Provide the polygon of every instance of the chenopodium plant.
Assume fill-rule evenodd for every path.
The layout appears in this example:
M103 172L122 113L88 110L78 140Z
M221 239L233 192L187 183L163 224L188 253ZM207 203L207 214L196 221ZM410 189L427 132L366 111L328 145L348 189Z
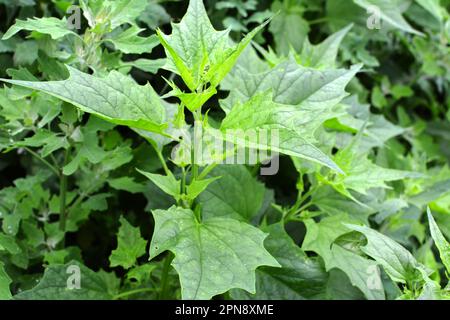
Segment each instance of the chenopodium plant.
M344 171L347 164L345 152L332 158L315 145L318 141L314 134L327 121L343 115L342 101L347 95L345 88L362 66L356 65L348 69L316 69L299 65L294 57L287 58L268 69L256 60L248 66L254 73L250 73L243 68L234 68L232 76L223 82L253 38L265 24L252 31L238 44L231 42L227 31L217 31L212 27L201 0L191 0L186 14L179 24L173 24L172 35L166 35L157 29L157 35L168 56L167 69L179 75L188 89L184 91L173 82L169 81L172 91L166 96L177 97L180 102L176 106L166 103L150 85L139 86L129 77L114 71L103 77L93 76L68 66L69 76L66 80L43 82L2 79L5 82L43 92L69 103L81 110L114 124L128 126L145 138L155 148L165 172L164 175L140 171L163 191L174 198L176 205L166 210L154 210L155 227L150 247L150 260L169 250L165 265L171 264L179 274L182 299L207 299L233 289L242 289L256 294L256 269L260 267L258 275L258 296L261 296L264 273L269 274L279 269L281 278L286 270L295 269L280 253L280 242L272 239L281 239L284 245L303 267L307 267L314 276L310 278L300 273L298 278L311 280L314 288L307 291L302 281L296 285L300 287L296 297L320 297L326 282L326 276L317 261L310 259L289 239L281 223L261 228L271 235L264 244L267 234L249 223L256 218L249 205L249 214L245 216L244 210L216 210L208 198L208 186L230 173L242 179L249 173L242 167L226 170L217 164L229 155L227 150L213 158L212 163L205 163L197 159L196 142L190 143L185 133L194 129L185 120L186 109L192 114L196 125L201 124L200 145L211 136L221 136L224 143L233 143L236 147L264 150L288 155L327 173L322 179L345 196L350 196L349 189L359 190L351 179L346 181ZM226 115L219 125L201 109L217 91L222 82L222 89L230 90L230 96L220 104ZM170 171L163 153L163 147L174 141L179 142L179 148L173 153L172 162L180 168L180 175ZM277 131L277 144L271 144L260 139L256 142L241 132L250 130L260 134L268 130ZM143 246L139 236L134 247L137 251L129 256L140 256ZM113 265L130 266L130 262L125 263L112 254L111 261ZM311 249L327 257L326 245ZM253 186L257 194L248 196L265 197L258 184ZM285 217L298 214L298 207L286 213ZM246 291L234 290L232 295L237 298ZM366 293L369 298L380 298L381 294ZM124 232L132 227L123 221ZM35 290L44 290L46 285L38 285ZM404 174L385 181L405 178ZM119 241L120 252L126 246ZM352 255L352 259L360 261L360 256ZM364 233L362 227L351 227ZM354 273L352 281L360 276ZM241 57L251 56L251 51ZM303 249L308 249L307 240ZM362 288L365 284L355 283Z
M14 181L14 186L0 190L0 216L3 232L0 232L0 260L5 261L5 268L14 275L14 286L26 287L30 280L25 273L27 269L36 266L65 263L73 259L82 261L79 248L65 245L65 235L70 232L76 232L89 218L92 213L108 210L107 199L112 197L114 190L126 190L133 193L141 192L146 188L131 177L123 175L123 166L132 162L137 150L132 150L130 140L123 138L119 132L114 130L115 125L104 121L94 116L87 116L67 103L43 93L19 87L0 88L0 149L2 153L15 152L17 157L26 164L28 177ZM2 43L17 56L24 50L31 58L26 61L15 59L18 69L8 69L6 73L16 80L38 81L38 73L40 79L57 80L67 78L67 71L63 63L85 70L90 69L98 75L107 74L110 69L126 74L132 66L120 60L124 53L150 51L158 41L156 36L145 38L130 34L125 40L121 36L127 24L132 26L125 31L136 28L134 23L147 1L140 1L139 11L123 11L117 9L130 1L107 2L104 7L95 6L96 1L90 1L88 6L82 1L83 12L90 17L89 25L83 33L71 29L66 19L50 18L39 18L17 21L4 36ZM24 42L15 34L22 30L31 31L30 36ZM115 51L106 45L117 40L120 44ZM105 185L111 186L110 192L100 192ZM146 66L155 66L154 61L144 60Z
M135 54L150 53L154 47L158 45L157 35L147 37L139 35L145 30L137 25L136 21L149 4L148 1L140 0L101 1L91 0L82 0L79 7L73 5L69 2L61 6L68 16L61 18L51 17L33 18L24 20L17 19L14 25L9 28L2 38L6 53L18 49L27 51L27 56L17 51L14 57L15 61L30 65L37 59L42 63L41 70L53 76L59 76L57 71L62 72L57 61L76 66L81 70L86 71L90 69L100 74L106 70L119 70L126 74L132 66L154 74L164 63L163 59L156 60L142 59L123 61L124 54ZM12 37L24 30L31 32L30 39L26 41L20 41ZM82 27L83 15L87 21L88 26L82 35L77 33ZM107 48L116 50L115 51L107 50Z

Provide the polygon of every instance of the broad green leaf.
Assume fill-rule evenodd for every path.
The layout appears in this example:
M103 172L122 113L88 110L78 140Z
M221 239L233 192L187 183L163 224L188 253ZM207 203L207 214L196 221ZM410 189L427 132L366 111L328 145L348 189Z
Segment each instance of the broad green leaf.
M12 295L11 294L10 287L9 287L13 280L9 277L4 268L4 264L0 261L0 300L7 300L11 299Z
M439 284L439 283L436 282L430 279L425 271L421 270L421 272L425 282L422 288L422 291L417 299L418 300L450 300L450 295L448 291L449 290L442 290Z
M181 181L177 180L173 175L164 176L162 175L145 172L138 169L137 168L138 171L150 180L156 185L163 191L169 195L173 196L176 200L180 199L181 185Z
M370 36L369 29L367 29L367 23L370 16L364 9L354 3L354 1L346 1L345 5L342 5L342 0L326 0L326 18L331 30L335 32L345 27L350 23L355 23L355 28L358 27L362 30L364 29L366 32L366 36Z
M18 254L22 252L22 250L18 244L13 236L8 235L1 233L0 234L0 252L5 251L13 255L14 255ZM5 219L5 216L3 216L3 219ZM2 222L5 223L5 221Z
M14 144L14 146L19 147L43 147L41 152L43 157L46 157L55 151L62 148L66 149L69 147L69 143L66 137L44 129L39 130L34 136L25 139Z
M360 202L367 203L368 206L364 206L349 199L345 197L331 187L327 186L324 186L319 188L313 193L312 197L311 202L318 207L321 211L330 215L337 215L346 213L348 216L365 224L368 224L368 217L373 214L376 213L376 209L370 208L370 204L365 201L367 199L360 199Z
M121 225L118 232L117 237L117 248L113 250L109 258L111 268L112 267L122 266L124 269L128 269L135 265L138 258L145 254L146 249L147 241L141 237L141 233L139 227L134 227L121 215L120 221Z
M239 57L246 48L250 43L255 36L270 22L266 21L265 23L261 24L249 33L242 39L240 43L235 46L231 49L227 49L223 55L219 57L217 62L212 64L209 68L204 80L210 82L211 86L215 87L219 85L219 84L232 69L236 63Z
M163 105L157 94L150 85L144 86L139 86L130 78L114 71L104 78L99 78L81 72L73 68L69 67L70 77L66 80L60 81L40 82L36 82L2 79L2 81L40 91L44 92L74 105L84 111L95 115L107 121L117 124L158 133L162 133L166 126L165 122L165 114Z
M293 1L274 1L271 9L273 13L277 13L270 25L270 30L274 36L275 44L276 42L277 53L281 55L287 55L290 51L292 47L296 52L300 52L310 29L307 20L306 22L302 16L303 8L297 4L299 2Z
M335 70L317 70L303 67L297 64L293 57L287 61L278 65L274 68L265 72L254 74L250 72L239 64L228 76L222 85L222 89L230 91L229 97L221 102L221 106L227 114L237 103L244 103L256 94L273 90L273 101L277 103L296 106L299 112L306 118L304 122L298 124L305 125L318 117L322 119L326 120L335 116L331 111L333 107L340 103L347 95L345 88L362 66L358 65L353 66L350 70L341 69Z
M294 242L286 232L282 224L278 223L268 227L269 235L265 242L265 247L281 265L281 268L263 267L259 268L256 272L257 276L256 281L256 294L252 295L242 290L232 290L231 294L234 299L278 300L292 300L315 299L324 298L324 294L328 276L323 268L317 260L308 257Z
M157 269L158 265L153 263L148 263L141 265L133 268L128 271L126 275L126 278L130 280L131 279L135 280L138 284L142 284L150 278L154 270Z
M318 223L311 219L305 221L307 232L301 248L306 251L314 251L324 260L327 272L335 268L342 270L347 276L352 284L362 291L367 299L373 299L377 300L385 298L383 289L379 287L381 280L377 270L377 263L362 257L351 251L345 249L334 243L339 237L349 232L347 228L343 225L343 222L355 221L355 219L350 218L345 214L339 214L324 218ZM371 283L378 286L370 287Z
M238 57L256 34L264 25L260 26L246 36L240 44L234 45L229 38L229 30L223 31L216 31L212 25L207 14L202 0L190 0L187 12L180 23L172 24L172 35L166 35L157 30L160 40L172 62L191 91L198 89L200 85L211 82L212 87L216 87L223 78L232 68Z
M114 44L115 48L127 54L135 54L150 53L154 47L156 47L159 43L158 39L156 35L151 36L147 38L139 36L137 35L144 30L134 25L131 26L131 27L125 30L118 34L104 40Z
M193 180L186 188L186 196L189 200L193 200L197 198L200 194L206 190L210 184L217 180L221 178L222 177L216 177L212 178L199 180Z
M144 11L148 4L148 0L88 0L90 1L80 0L80 4L83 10L83 14L88 21L90 27L96 30L105 26L105 25L109 25L112 30L119 26L126 23L133 24L140 14Z
M63 249L58 250L54 250L46 253L44 256L44 263L48 264L49 265L60 264L64 264L73 260L80 261L82 260L81 254L81 250L80 248L76 246L71 246L73 247L67 247Z
M339 269L332 269L329 273L329 279L327 289L327 298L333 300L362 300L366 299L363 293L359 289L352 285L348 277L344 272Z
M10 38L22 30L35 31L43 34L47 34L51 36L51 38L56 40L61 38L67 35L77 35L73 31L69 30L67 26L67 22L65 18L61 19L62 20L52 17L45 17L43 18L36 18L24 20L16 20L16 23L12 26L9 29L3 36L2 40L6 40Z
M384 116L371 113L369 104L364 104L360 103L357 96L355 95L344 99L342 103L347 107L347 114L339 117L337 122L349 128L351 133L356 133L364 127L364 134L360 137L360 141L356 147L360 152L367 152L375 147L383 147L388 140L405 132L405 129L395 125L387 120ZM351 137L346 137L342 134L338 133L337 141L343 141L338 146L342 148Z
M187 93L183 92L178 88L177 88L175 84L170 83L173 89L169 94L170 96L174 96L180 99L183 104L192 112L194 112L198 109L202 107L209 99L217 93L216 88L210 87L206 90L200 93Z
M441 5L441 0L415 0L417 3L430 13L441 22L444 20L444 16L448 16L448 12L446 12L444 8Z
M330 179L325 179L319 176L322 181L331 185L337 191L349 198L359 203L359 201L349 192L352 190L360 193L366 195L369 189L374 188L389 188L385 182L401 180L408 178L414 179L424 177L419 173L386 168L378 166L369 160L366 155L357 153L354 147L358 143L351 143L346 148L341 150L335 155L333 161L346 173L337 175ZM357 139L353 141L360 143Z
M11 38L7 40L2 39L3 38L3 34L4 33L0 32L0 38L3 41L0 41L0 53L14 52L16 47L19 42L17 39L11 39Z
M39 51L38 43L35 41L31 40L29 41L23 42L17 45L16 50L16 51L13 58L15 65L32 65L38 58L38 49Z
M113 297L104 278L100 274L93 271L75 260L64 265L54 265L47 267L41 280L34 288L22 292L12 297L17 300L109 300ZM77 279L81 279L79 289L77 289Z
M296 55L296 59L299 64L306 67L321 69L334 68L336 63L336 59L338 54L339 47L342 41L346 35L352 27L352 24L346 27L330 36L325 40L321 43L317 45L312 45L306 37L306 39L301 52L299 55Z
M450 275L450 245L440 230L433 217L429 208L427 208L427 212L430 230L433 239L439 251L441 259L444 265L449 273Z
M139 183L134 180L133 178L129 177L122 177L120 178L110 179L108 180L108 184L113 188L117 190L121 190L126 191L132 193L140 193L145 191L146 189L145 185Z
M209 176L214 178L221 177L216 181L210 184L206 190L199 196L199 200L202 204L202 214L204 218L220 217L225 218L231 218L239 220L250 221L255 217L263 203L265 190L264 185L256 180L251 174L245 166L237 165L222 165L217 167L211 172Z
M419 207L426 205L444 196L445 195L450 193L450 179L442 181L439 181L422 192L409 198L408 201L414 204Z
M132 61L122 62L120 67L118 68L134 67L153 74L157 73L158 70L163 67L166 63L166 59L139 59Z
M150 29L155 29L159 26L170 22L171 18L167 12L163 5L158 3L158 0L150 0L144 12L142 12L138 19L147 25Z
M301 106L290 105L274 102L270 92L258 94L245 103L235 105L222 122L221 130L229 142L233 142L243 147L248 147L254 149L267 150L305 159L319 163L339 172L342 172L337 165L326 155L319 149L312 144L316 142L313 136L314 131L321 125L324 120L323 115L315 114L318 116L313 119L312 115L316 112L311 110L302 110ZM267 137L266 141L254 138L251 133L255 133L257 138L265 134ZM269 142L270 137L276 137L277 141ZM241 133L246 131L246 135Z
M135 21L145 9L148 5L149 1L147 0L109 0L105 1L100 1L100 7L104 7L106 5L111 5L111 13L108 18L110 19L111 26L113 29L125 23L133 24Z
M362 233L367 239L367 245L361 248L363 252L377 261L391 278L395 282L407 283L422 278L420 271L424 267L417 262L417 261L409 251L393 240L386 236L368 227L348 224L345 225L350 229Z
M368 300L385 300L385 295L379 269L378 268L378 263L372 260L362 257L351 251L345 249L338 245L334 244L331 250L332 258L328 268L337 268L345 272L352 284L363 292L365 296Z
M232 219L216 218L205 219L202 223L198 221L191 210L173 207L166 211L162 210L154 210L155 228L150 249L150 260L167 250L172 251L175 255L172 264L180 276L182 298L187 300L196 299L208 299L234 288L240 288L255 294L255 270L260 266L266 266L279 267L278 262L264 249L263 242L267 235L252 226Z
M347 228L341 222L350 222L355 220L350 218L345 214L339 214L321 219L318 223L312 219L308 219L304 221L307 230L305 238L302 244L302 249L305 251L312 251L317 253L323 259L328 270L331 266L333 257L331 250L333 242L339 237L349 232Z
M414 29L404 18L402 14L406 11L411 1L399 0L353 0L356 4L365 9L377 7L379 11L381 18L394 27L407 32L418 35L423 35L422 33ZM375 12L371 12L372 14Z

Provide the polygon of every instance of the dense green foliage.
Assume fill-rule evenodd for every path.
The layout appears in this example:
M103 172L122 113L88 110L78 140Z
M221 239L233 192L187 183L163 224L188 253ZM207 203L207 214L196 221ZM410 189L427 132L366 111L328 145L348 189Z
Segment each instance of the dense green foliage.
M176 1L136 0L0 0L0 113L0 299L450 299L450 29L449 0L204 0ZM266 158L246 164L222 164L240 149L265 151ZM256 133L277 132L277 143L260 138L254 141L241 132L248 130ZM267 159L278 154L280 165L276 175L263 174ZM212 148L212 139L233 147L220 152ZM206 160L197 153L198 144L204 153L214 150ZM199 136L194 133L199 123L202 129Z

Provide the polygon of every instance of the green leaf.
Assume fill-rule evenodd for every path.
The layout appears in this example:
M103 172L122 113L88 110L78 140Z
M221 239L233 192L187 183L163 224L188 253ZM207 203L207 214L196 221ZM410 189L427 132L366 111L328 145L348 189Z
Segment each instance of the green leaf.
M0 261L0 300L10 300L12 296L11 294L10 287L9 287L13 280L9 277L4 268L4 264Z
M67 21L64 17L62 20L52 17L45 17L43 18L36 18L30 19L29 17L26 21L22 20L16 20L15 24L9 28L7 32L3 35L2 40L6 40L10 38L22 30L35 31L44 34L50 35L52 39L56 40L61 38L67 35L75 35L77 34L67 28Z
M140 193L145 191L146 189L145 185L135 182L134 178L128 177L123 177L119 178L111 179L108 180L108 184L113 188L117 190L121 190L126 191L132 193Z
M363 247L361 247L362 251L382 265L386 272L394 282L408 283L422 278L420 271L424 267L418 263L412 254L399 244L388 237L374 230L364 226L345 224L349 229L360 232L366 236L368 243Z
M222 31L216 31L211 24L207 14L202 0L190 0L187 12L179 24L172 24L172 35L165 35L160 30L156 30L162 44L176 69L172 68L172 71L178 71L184 81L191 91L195 91L201 85L210 82L212 87L216 87L223 78L231 69L238 57L256 34L264 25L260 26L247 35L240 44L236 45L232 44L228 36L230 30Z
M6 234L0 233L0 252L5 251L13 255L16 255L22 252L21 248L20 247L17 243L14 237ZM3 224L5 224L5 221L3 221ZM2 218L5 219L5 217Z
M12 298L19 300L108 300L112 299L112 295L105 280L100 273L96 273L80 263L76 261L72 261L64 265L54 265L47 267L41 280L34 288L21 292ZM81 276L79 290L76 286L76 281L77 275Z
M151 0L148 4L144 12L139 16L139 20L145 23L150 29L155 29L159 26L170 22L171 18L165 9L164 6L158 3L157 0Z
M448 16L448 12L446 12L444 8L441 5L441 1L439 0L416 0L417 3L430 13L441 23L444 19L444 15Z
M44 92L74 105L84 111L95 115L105 120L116 124L129 126L135 128L160 133L168 126L164 124L165 118L165 114L163 104L157 94L150 85L140 86L130 78L114 71L104 78L99 78L81 72L73 68L69 67L70 77L66 80L60 81L40 82L36 82L2 79L2 81L40 91Z
M138 36L138 34L144 30L134 25L133 25L125 31L104 40L114 44L115 48L127 54L135 54L150 53L154 47L155 47L159 44L158 37L154 35L147 38Z
M303 8L294 1L275 1L272 6L271 11L277 13L270 25L270 30L274 36L278 55L287 55L290 51L292 47L296 52L300 52L310 29L307 21L303 19L302 14Z
M198 109L202 107L211 97L217 93L217 91L214 87L210 87L206 90L200 93L194 92L196 93L187 93L183 92L177 87L173 83L169 83L173 89L169 94L170 96L174 96L180 99L183 104L192 112L194 112Z
M138 284L142 284L149 279L155 269L157 269L158 265L156 264L151 263L148 263L135 267L128 271L127 275L126 273L126 278L130 280L132 279L136 281Z
M433 217L429 208L427 208L427 212L430 229L431 234L434 241L439 251L441 259L449 274L450 274L450 245L440 230Z
M358 203L360 202L351 194L349 190L353 190L362 194L366 195L368 190L372 188L389 188L385 182L401 180L408 178L412 179L424 177L419 173L385 168L378 166L370 161L367 157L367 155L359 154L354 147L357 144L351 143L345 148L339 151L334 158L335 162L346 174L341 174L325 180L321 177L322 181L331 185L337 191ZM354 138L358 139L359 137Z
M137 170L137 171L149 179L163 191L169 195L173 196L177 201L180 199L181 185L181 181L176 179L173 175L164 176L162 175L145 172L138 169Z
M199 196L199 200L202 205L202 215L205 219L214 217L231 218L239 220L250 221L256 216L263 204L265 191L264 185L256 180L245 166L237 165L222 165L217 167L210 173L209 177L220 178L219 180L215 181Z
M121 215L120 220L121 225L117 235L117 248L113 250L109 258L111 268L112 267L122 266L124 269L128 269L135 265L138 258L145 254L146 249L147 241L141 237L140 227L134 227Z
M256 272L257 276L256 281L256 294L252 295L242 290L232 290L231 294L234 299L278 300L292 300L315 299L323 298L328 278L326 272L317 260L310 258L297 246L284 229L283 224L278 223L268 227L269 235L265 242L265 246L269 252L281 265L282 268L264 267L259 268Z
M302 249L305 251L313 251L320 255L324 261L329 270L332 259L331 247L334 241L339 237L349 232L347 228L341 223L344 221L349 222L354 220L349 218L347 214L343 213L344 214L338 214L328 217L323 218L317 223L312 219L308 219L304 221L307 232L302 244Z
M313 193L311 202L318 207L321 211L330 215L330 216L342 214L346 213L351 218L359 221L365 224L368 224L368 217L373 214L376 213L376 209L371 208L367 206L364 206L349 199L345 197L331 187L327 186L324 186L319 188ZM362 198L360 202L367 203Z
M336 70L317 70L300 66L296 62L292 57L289 60L268 71L254 74L239 64L228 76L222 86L222 89L230 91L229 97L221 102L221 106L227 114L236 104L246 102L258 93L266 92L273 89L273 101L277 103L296 106L299 113L306 117L305 121L297 124L307 127L305 131L309 130L307 123L319 117L324 121L336 115L330 111L347 96L345 89L348 84L357 73L361 69L362 65L355 65L349 70L340 69ZM311 135L311 132L305 132Z
M330 36L325 40L321 43L317 45L312 45L306 37L306 39L301 52L297 57L296 55L296 59L302 66L320 69L334 68L336 63L336 59L338 54L339 47L342 41L347 34L353 26L351 23L350 25L335 33Z
M14 61L15 65L32 65L38 58L38 45L36 41L30 40L31 41L26 41L21 43L17 45L16 50L14 54Z
M172 265L177 271L180 277L182 298L187 300L198 299L208 299L234 288L240 288L255 293L255 270L260 266L268 266L279 267L277 261L265 250L263 243L266 236L263 232L247 224L232 219L216 218L211 218L201 222L197 221L192 210L173 207L166 211L162 210L154 210L155 228L150 249L150 260L167 250L172 251L175 255Z
M426 205L440 198L445 195L450 193L450 179L446 180L437 182L422 192L418 194L413 196L408 199L409 202L414 204L419 207Z
M329 278L327 290L327 298L333 300L362 300L366 298L361 291L354 286L352 284L346 274L342 271L338 269L332 269L329 273Z
M189 200L193 200L197 198L200 194L206 190L210 184L217 180L221 178L222 177L216 177L212 178L199 180L193 180L186 188L186 195Z
M309 110L305 110L300 106L288 105L274 102L270 92L258 94L245 103L235 105L222 122L221 130L225 135L225 139L241 146L254 149L267 150L305 159L319 163L339 172L341 172L340 168L326 155L319 149L312 144L316 141L313 136L314 131L321 125L324 120L322 117L327 117L317 113L315 118L313 118L315 111ZM250 134L242 134L242 131L249 131L255 133L257 137L261 137L264 133L267 137L266 141L258 141ZM277 141L273 141L269 144L269 136L276 137Z
M135 21L145 9L148 5L149 1L147 0L108 0L106 1L101 1L100 6L101 8L107 5L111 5L111 13L109 16L110 22L113 29L125 23L133 24Z
M143 70L143 71L155 74L161 68L166 64L166 59L137 59L137 60L126 62L122 62L120 68L125 67L134 67Z
M374 261L360 256L349 250L347 250L338 245L334 244L331 250L332 258L327 268L328 269L337 268L345 272L352 284L363 292L366 298L370 300L385 300L385 295L378 267L378 263Z
M69 143L66 137L57 135L56 133L43 129L41 129L33 136L25 139L14 144L15 147L42 147L42 156L46 157L53 152L62 148L66 149L69 147Z

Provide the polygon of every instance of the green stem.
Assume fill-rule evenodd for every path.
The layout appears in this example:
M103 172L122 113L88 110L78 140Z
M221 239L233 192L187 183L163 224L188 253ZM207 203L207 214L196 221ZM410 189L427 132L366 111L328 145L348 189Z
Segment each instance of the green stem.
M56 167L51 164L41 156L37 153L27 147L24 148L24 149L37 159L39 160L49 168L53 172L58 176L60 176L60 172L59 171Z
M181 188L180 192L182 195L186 193L186 171L184 167L180 168L182 169L182 173Z
M66 226L66 222L67 214L66 205L67 183L67 176L63 174L62 170L61 169L60 178L60 192L59 196L60 204L60 211L59 209L60 217L60 223L59 227L61 231L65 232ZM70 154L70 148L68 148L65 153L64 159L64 163L63 167L66 166L69 160ZM64 244L64 240L63 238L63 242Z
M301 197L299 193L299 196L296 202L286 215L285 220L285 221L289 221L290 219L298 213L312 205L312 203L309 203L305 205L303 205L306 200L315 192L316 188L309 188L311 189L302 196Z
M106 181L102 180L101 181L93 184L84 192L81 193L76 199L73 203L68 209L67 212L69 212L80 205L85 198L90 195L91 192L100 186Z
M159 298L160 300L164 300L168 298L169 278L170 265L174 257L172 253L169 253L165 258L163 266L163 270L161 280L161 286Z
M142 289L138 289L132 290L115 295L112 299L115 300L121 299L121 298L136 294L146 292L152 292L157 290L154 288L140 288Z
M162 166L164 171L168 176L172 175L172 172L170 171L164 158L161 151L155 146L152 144L151 144L155 151Z
M329 20L329 18L327 17L322 17L324 18L315 19L317 20L312 20L308 22L311 25L318 24L326 22L330 21Z
M175 73L171 73L171 75L169 77L168 82L165 83L165 85L161 91L160 96L164 95L169 86L169 82L172 82L175 78L176 74Z
M208 165L201 173L198 177L198 180L201 180L207 177L207 176L218 164L216 163L215 163Z

